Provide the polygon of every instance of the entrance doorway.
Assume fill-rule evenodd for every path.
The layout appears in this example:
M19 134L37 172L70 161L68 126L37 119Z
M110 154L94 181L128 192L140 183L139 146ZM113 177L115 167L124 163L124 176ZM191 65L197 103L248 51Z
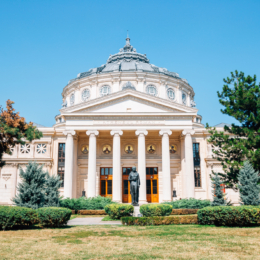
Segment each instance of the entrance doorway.
M158 189L158 168L156 167L147 167L146 170L146 190L147 202L150 203L157 203L159 202Z
M130 181L128 181L128 178L130 173L132 169L131 167L123 167L122 170L122 199L123 203L131 203L130 185Z
M109 167L100 168L100 195L104 197L110 197L112 200L112 188L113 172L113 168Z

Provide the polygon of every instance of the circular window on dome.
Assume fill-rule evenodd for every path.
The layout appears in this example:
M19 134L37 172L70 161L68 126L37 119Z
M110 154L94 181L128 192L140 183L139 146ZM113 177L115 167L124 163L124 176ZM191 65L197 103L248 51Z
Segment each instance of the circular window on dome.
M103 96L110 94L111 92L110 86L106 85L104 87L103 85L100 89L100 95Z
M157 91L156 87L152 85L148 85L146 88L146 92L151 95L156 96L157 95Z
M83 101L84 101L88 100L90 96L90 92L89 89L84 89L82 92L81 96Z
M70 97L70 104L73 105L75 101L75 96L73 92Z
M174 100L175 98L175 93L173 89L171 88L170 87L167 91L167 95L169 99Z
M182 100L183 104L187 105L186 104L187 97L185 93L182 93Z

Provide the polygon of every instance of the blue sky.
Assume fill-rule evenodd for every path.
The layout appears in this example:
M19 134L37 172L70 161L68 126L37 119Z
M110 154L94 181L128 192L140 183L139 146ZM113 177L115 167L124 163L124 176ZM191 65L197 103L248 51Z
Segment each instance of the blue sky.
M110 55L116 53L125 43L126 31L129 30L132 45L141 53L146 53L151 63L178 73L182 77L187 79L195 91L195 99L199 113L203 118L203 123L208 122L211 126L222 122L231 123L236 121L232 118L224 115L220 112L221 106L218 101L216 92L222 89L223 79L236 69L251 75L257 74L259 82L260 72L259 60L260 54L260 1L241 1L213 0L209 1L195 0L187 1L183 0L139 1L106 1L54 0L30 1L0 0L0 104L4 106L7 99L15 100L15 109L28 120L47 126L51 126L55 123L54 118L59 112L62 103L61 92L69 80L76 77L79 73L104 64Z

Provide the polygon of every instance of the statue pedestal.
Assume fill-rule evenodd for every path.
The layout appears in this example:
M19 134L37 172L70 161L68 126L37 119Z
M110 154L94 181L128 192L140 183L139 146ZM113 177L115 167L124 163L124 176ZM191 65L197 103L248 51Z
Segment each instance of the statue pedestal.
M134 217L141 217L142 215L140 212L140 206L134 206L133 218Z

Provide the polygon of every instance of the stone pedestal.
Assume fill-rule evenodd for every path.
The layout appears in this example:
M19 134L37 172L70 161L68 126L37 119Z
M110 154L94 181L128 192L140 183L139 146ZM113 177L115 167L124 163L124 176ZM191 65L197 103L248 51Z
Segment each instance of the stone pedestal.
M141 215L140 210L140 206L134 206L133 218L134 217L140 217Z

